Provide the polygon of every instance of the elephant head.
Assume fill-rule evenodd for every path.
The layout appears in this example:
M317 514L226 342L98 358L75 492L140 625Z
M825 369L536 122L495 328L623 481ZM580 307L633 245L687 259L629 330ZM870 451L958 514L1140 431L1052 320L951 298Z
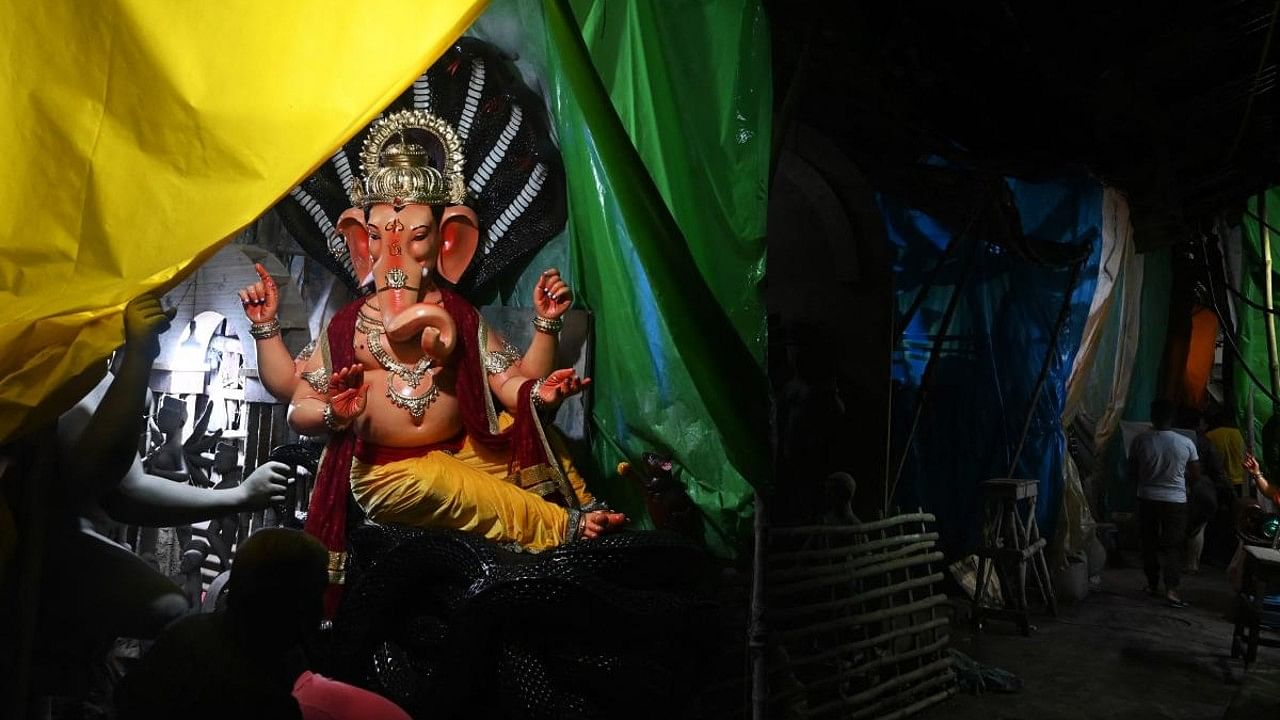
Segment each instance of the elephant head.
M347 242L358 277L363 280L372 274L386 335L395 342L418 341L429 356L441 361L452 351L456 338L456 327L440 305L423 302L425 294L441 279L456 285L476 253L479 232L476 214L464 204L465 190L461 172L462 165L461 144L452 128L435 116L419 111L405 111L383 118L373 127L362 154L362 168L367 174L351 188L353 207L341 215L337 228ZM434 156L441 167L433 167Z

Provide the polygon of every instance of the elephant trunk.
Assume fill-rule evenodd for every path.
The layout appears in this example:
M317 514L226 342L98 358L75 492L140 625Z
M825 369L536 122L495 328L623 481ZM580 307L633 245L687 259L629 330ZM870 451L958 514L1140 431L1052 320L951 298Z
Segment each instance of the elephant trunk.
M452 350L456 333L456 329L452 319L442 306L420 302L419 298L421 290L418 286L421 281L420 271L414 268L411 282L399 282L406 276L393 271L375 273L379 288L381 312L386 335L394 342L409 342L417 340L425 352L438 361L443 361Z

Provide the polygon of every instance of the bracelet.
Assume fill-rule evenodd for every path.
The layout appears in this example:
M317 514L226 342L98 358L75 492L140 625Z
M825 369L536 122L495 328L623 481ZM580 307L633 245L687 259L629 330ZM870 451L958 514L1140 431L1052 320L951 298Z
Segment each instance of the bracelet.
M324 423L331 431L339 432L345 429L347 425L338 419L334 413L332 404L326 404L323 411L323 417Z
M547 318L540 316L535 316L532 321L535 328L538 332L554 335L561 331L563 324L563 318Z
M566 509L568 515L566 531L566 542L576 542L582 540L582 536L585 529L585 522L587 513L582 510L573 508Z
M536 379L531 387L530 394L530 398L531 404L535 411L544 410L547 406L547 404L540 395L540 390L544 384L544 379Z
M279 334L281 326L277 318L263 323L255 323L250 326L250 334L257 340L264 340Z

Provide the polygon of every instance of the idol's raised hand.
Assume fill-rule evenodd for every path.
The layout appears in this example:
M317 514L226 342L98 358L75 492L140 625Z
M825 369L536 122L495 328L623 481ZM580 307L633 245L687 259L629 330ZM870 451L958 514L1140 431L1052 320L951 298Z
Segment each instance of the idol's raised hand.
M246 315L251 322L257 324L270 322L276 318L279 307L279 294L277 284L261 263L255 265L255 269L260 277L260 281L244 288L238 292Z
M543 272L533 292L533 299L535 311L538 316L550 319L558 319L571 307L573 300L572 290L562 278L558 269L552 268Z

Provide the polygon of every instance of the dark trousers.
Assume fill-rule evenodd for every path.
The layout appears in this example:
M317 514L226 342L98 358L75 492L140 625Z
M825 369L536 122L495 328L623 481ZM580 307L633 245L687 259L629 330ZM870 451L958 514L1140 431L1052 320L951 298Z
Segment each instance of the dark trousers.
M1179 585L1185 545L1188 514L1187 504L1139 499L1139 515L1142 543L1143 564L1149 587L1157 589L1162 568L1165 586L1169 590L1176 590Z

